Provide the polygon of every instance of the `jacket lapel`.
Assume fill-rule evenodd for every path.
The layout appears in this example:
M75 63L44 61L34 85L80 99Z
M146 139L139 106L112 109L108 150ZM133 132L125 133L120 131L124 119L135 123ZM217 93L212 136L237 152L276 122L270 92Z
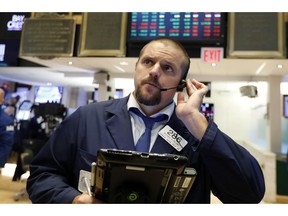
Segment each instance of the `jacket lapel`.
M129 114L127 111L127 105L128 97L124 97L126 98L120 99L115 103L109 104L111 105L107 107L107 115L106 124L107 128L111 135L113 139L117 149L130 150L135 150L132 131L131 123Z

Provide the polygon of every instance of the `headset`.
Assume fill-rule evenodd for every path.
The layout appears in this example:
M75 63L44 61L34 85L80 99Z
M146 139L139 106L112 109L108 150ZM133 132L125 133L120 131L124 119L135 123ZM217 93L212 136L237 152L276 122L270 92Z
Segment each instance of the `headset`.
M180 92L183 91L186 86L186 80L182 79L178 85L177 88L178 93L180 90Z
M186 86L186 80L185 80L187 76L188 72L189 71L186 71L183 77L178 85L174 87L164 88L159 88L160 91L166 91L172 89L177 89L178 93L179 92L183 91Z
M183 91L186 86L186 79L189 71L189 67L188 67L183 76L180 82L177 87L177 90L178 92L181 91L179 92Z
M189 63L187 68L186 69L185 73L184 73L182 78L177 87L177 91L179 92L183 91L186 86L186 79L189 71L190 65L190 60L189 58Z

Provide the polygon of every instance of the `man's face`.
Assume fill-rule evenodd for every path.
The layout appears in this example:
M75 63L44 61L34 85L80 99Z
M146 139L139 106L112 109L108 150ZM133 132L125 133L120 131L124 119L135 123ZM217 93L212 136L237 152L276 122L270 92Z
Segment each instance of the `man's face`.
M154 41L147 46L136 64L134 80L135 90L134 94L138 102L145 105L161 105L165 106L171 102L176 92L176 89L172 89L167 91L160 91L159 87L160 88L165 88L176 87L179 83L181 79L182 75L182 71L181 67L185 59L184 55L181 50L177 49L173 44L168 43L162 44L164 43L158 41Z
M5 99L4 98L4 94L5 94L3 90L1 88L0 90L0 105L2 105L3 104Z

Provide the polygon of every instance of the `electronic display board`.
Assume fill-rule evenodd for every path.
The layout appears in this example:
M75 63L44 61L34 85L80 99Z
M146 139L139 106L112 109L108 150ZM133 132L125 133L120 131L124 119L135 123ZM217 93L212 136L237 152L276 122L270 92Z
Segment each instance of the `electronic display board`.
M130 12L128 19L128 24L127 41L130 42L137 41L150 40L159 37L170 37L184 42L195 43L203 43L207 42L214 43L219 45L223 43L225 39L225 30L226 22L224 18L226 13L216 12Z

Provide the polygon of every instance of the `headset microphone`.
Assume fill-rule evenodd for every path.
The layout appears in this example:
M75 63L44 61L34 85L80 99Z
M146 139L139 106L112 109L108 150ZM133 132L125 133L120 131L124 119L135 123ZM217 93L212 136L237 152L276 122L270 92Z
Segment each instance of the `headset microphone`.
M179 85L175 87L165 88L159 88L160 91L165 91L173 89L177 89L177 91L183 91L183 89L184 89L186 85L186 81L185 80L181 80L180 84Z
M167 91L168 90L177 88L178 86L174 87L168 88L159 88L160 91Z

